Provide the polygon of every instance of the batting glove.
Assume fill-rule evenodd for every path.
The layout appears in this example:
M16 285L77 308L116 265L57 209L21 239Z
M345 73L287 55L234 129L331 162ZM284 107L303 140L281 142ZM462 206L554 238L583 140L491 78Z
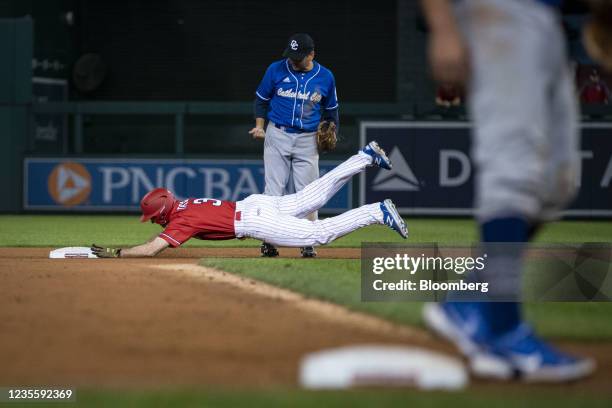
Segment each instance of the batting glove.
M97 244L92 244L91 249L92 253L98 257L99 258L116 258L120 257L121 252L121 248L102 247L95 245Z

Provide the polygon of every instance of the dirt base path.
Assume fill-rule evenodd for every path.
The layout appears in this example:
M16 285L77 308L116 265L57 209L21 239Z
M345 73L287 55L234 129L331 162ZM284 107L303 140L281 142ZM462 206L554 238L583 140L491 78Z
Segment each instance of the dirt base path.
M260 247L254 247L252 248L170 248L161 253L156 259L184 259L184 258L196 260L207 257L245 258L260 257ZM0 247L0 259L7 258L25 259L38 258L48 258L49 253L53 248L4 248ZM318 258L329 258L356 259L360 257L360 248L317 248ZM280 257L287 258L300 258L300 252L298 248L280 248Z
M453 353L449 347L417 329L388 327L384 330L372 322L360 321L358 315L348 318L333 318L282 296L273 296L203 274L186 271L185 265L195 265L201 256L257 256L258 249L182 249L169 252L163 258L134 260L48 260L48 248L0 248L0 385L28 385L57 384L98 387L218 386L247 387L291 386L296 384L299 361L305 353L325 348L358 343L407 344L427 347ZM573 344L562 344L572 351L597 357L599 366L598 374L585 381L561 388L551 387L556 392L594 392L612 394L609 385L612 374L612 344ZM357 257L360 250L332 249L320 250L321 257ZM490 387L482 382L475 387ZM514 389L518 386L505 386L504 389ZM254 287L259 283L246 280Z

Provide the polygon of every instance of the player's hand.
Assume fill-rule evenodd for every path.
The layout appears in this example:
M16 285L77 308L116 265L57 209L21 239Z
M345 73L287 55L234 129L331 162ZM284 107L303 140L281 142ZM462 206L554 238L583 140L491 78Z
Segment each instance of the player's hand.
M468 50L462 37L456 27L449 26L444 29L432 32L431 38L428 46L429 58L433 76L435 80L443 84L460 85L464 85L468 79L469 73Z
M99 258L116 258L120 257L121 250L120 248L102 247L95 245L97 244L92 244L91 249L94 255L95 255Z
M255 127L249 131L249 134L255 139L264 139L265 137L265 131L263 128L257 127Z

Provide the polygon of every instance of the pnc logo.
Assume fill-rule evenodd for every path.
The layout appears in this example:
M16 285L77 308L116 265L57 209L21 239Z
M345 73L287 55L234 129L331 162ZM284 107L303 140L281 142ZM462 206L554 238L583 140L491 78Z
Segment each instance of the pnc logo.
M65 162L57 165L50 174L48 178L48 189L49 193L55 202L68 207L80 204L88 198L91 191L91 176L84 166L78 163L70 162Z

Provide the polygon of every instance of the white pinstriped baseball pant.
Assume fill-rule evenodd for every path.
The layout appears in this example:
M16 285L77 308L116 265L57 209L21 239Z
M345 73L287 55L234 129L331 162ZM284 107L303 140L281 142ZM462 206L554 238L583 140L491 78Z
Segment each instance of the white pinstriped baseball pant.
M328 244L332 241L357 229L373 224L383 224L383 216L379 203L366 205L349 211L334 217L313 221L301 218L320 208L352 177L365 169L372 161L371 157L362 153L358 153L307 186L302 190L294 194L283 196L252 195L236 203L236 212L240 211L240 220L235 220L235 231L238 238L248 237L258 239L274 245L292 247L298 247Z

